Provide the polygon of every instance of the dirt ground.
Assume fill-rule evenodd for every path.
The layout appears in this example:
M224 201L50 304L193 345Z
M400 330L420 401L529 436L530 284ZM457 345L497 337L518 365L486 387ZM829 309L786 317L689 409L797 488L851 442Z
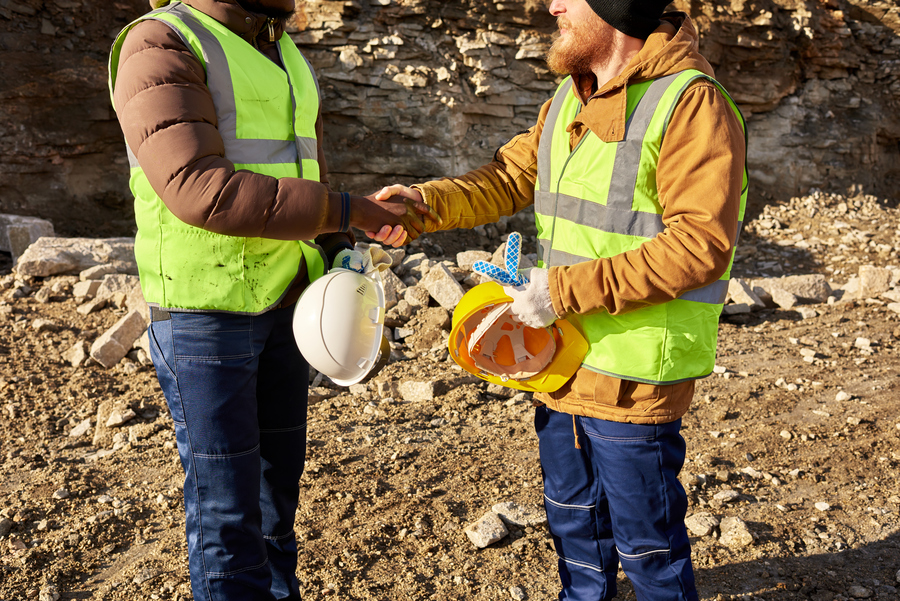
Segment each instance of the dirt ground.
M722 525L690 540L701 599L786 600L900 599L900 389L900 316L889 298L857 299L840 288L865 265L898 267L899 215L896 203L861 195L835 196L816 193L803 198L774 200L748 214L733 276L745 279L820 272L834 281L831 300L790 309L770 308L721 318L717 373L698 382L693 408L683 421L689 456L681 477L690 497L689 517L705 513ZM498 503L541 504L542 496L532 405L527 395L507 396L453 367L441 345L415 344L411 337L380 375L352 392L316 381L309 413L309 449L296 525L301 561L299 573L304 599L503 599L550 600L558 593L555 552L545 527L512 528L508 537L484 549L475 549L463 530ZM74 368L62 356L76 341L92 342L123 314L115 306L82 316L70 291L74 278L56 277L29 281L30 292L14 294L9 256L0 256L0 463L0 600L52 599L190 599L181 503L181 473L168 414L152 368L135 355L108 371L92 361ZM459 249L496 249L503 231L486 227L483 233L441 233L414 245L434 259L453 258ZM96 417L105 400L128 406L136 415L119 429L102 433ZM408 401L398 394L399 383L432 383L433 401ZM750 536L725 533L729 517L741 518ZM619 599L635 599L626 577L619 572ZM79 437L70 435L89 418L92 428ZM524 219L509 224L529 235Z

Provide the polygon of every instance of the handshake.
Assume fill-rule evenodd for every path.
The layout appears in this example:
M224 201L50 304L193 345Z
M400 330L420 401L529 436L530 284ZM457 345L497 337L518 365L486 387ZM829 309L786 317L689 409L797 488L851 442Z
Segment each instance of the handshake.
M427 205L418 191L402 185L394 185L385 187L376 193L365 196L353 196L342 194L342 224L355 227L365 232L367 236L378 242L398 248L416 238L426 230L425 219L430 219L440 227L442 220L436 211Z

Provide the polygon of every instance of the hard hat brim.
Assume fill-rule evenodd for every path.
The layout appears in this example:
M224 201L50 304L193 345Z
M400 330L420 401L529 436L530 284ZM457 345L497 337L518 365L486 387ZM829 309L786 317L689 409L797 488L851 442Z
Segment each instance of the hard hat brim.
M498 304L512 302L511 298L504 293L502 286L494 282L487 282L478 285L465 294L454 311L451 334L448 340L449 351L453 360L464 369L484 380L514 389L535 392L552 392L562 387L577 371L589 349L588 342L574 324L565 319L560 319L546 328L556 345L556 349L548 364L537 374L519 379L488 373L479 367L470 354L468 348L469 337L473 331L470 320L478 313L492 308Z

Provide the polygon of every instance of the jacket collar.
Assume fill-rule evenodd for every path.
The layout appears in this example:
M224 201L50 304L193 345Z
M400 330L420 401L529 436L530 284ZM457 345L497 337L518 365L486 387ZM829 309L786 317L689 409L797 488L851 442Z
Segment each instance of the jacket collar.
M574 91L584 107L570 127L570 131L580 123L586 126L605 142L621 141L624 137L627 112L627 85L658 78L688 69L695 69L712 76L712 67L699 53L699 37L690 19L685 13L675 12L664 15L661 24L648 38L643 47L620 74L595 91L596 79L592 74L574 79Z
M268 26L268 17L262 14L249 11L242 7L238 0L182 0L182 2L222 23L231 31L258 48L257 38L259 43L268 43L269 39ZM279 40L284 31L284 23L281 19L273 22L273 31L275 40ZM155 8L169 4L172 0L150 0L151 7Z

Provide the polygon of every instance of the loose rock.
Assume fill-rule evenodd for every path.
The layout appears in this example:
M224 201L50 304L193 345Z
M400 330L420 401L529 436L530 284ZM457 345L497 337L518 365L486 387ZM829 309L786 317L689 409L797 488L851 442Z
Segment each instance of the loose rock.
M501 540L508 535L508 531L504 523L496 513L489 512L477 521L465 528L464 532L472 543L478 548L484 548L492 544Z

